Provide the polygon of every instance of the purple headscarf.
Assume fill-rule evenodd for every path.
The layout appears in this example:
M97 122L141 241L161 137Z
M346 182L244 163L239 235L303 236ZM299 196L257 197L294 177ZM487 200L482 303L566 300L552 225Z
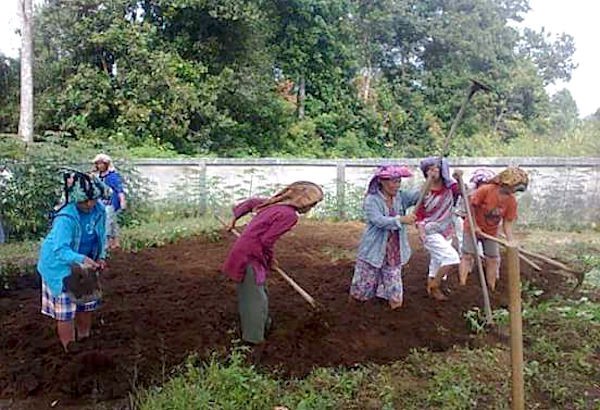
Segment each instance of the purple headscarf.
M410 177L414 174L405 166L389 165L382 165L377 168L377 170L368 185L367 194L374 194L378 192L379 188L379 184L381 179L385 179L402 178Z
M489 169L484 168L476 169L470 179L470 182L476 187L489 182L496 176L495 172Z
M448 161L444 157L441 160L440 174L445 187L450 188L455 182L453 178L451 178L450 174ZM440 166L440 157L430 157L421 161L420 168L423 173L424 177L427 178L427 171L431 166L435 165Z

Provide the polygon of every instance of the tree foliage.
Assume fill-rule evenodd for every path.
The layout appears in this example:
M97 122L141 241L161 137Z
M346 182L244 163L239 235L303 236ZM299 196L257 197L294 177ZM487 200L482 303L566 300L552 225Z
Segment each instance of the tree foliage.
M526 0L76 0L48 0L37 10L35 31L36 127L37 133L59 132L78 140L103 139L132 148L161 147L181 153L238 156L293 155L316 156L424 155L438 151L473 77L493 85L494 93L474 97L452 146L453 152L470 153L462 144L477 135L492 135L505 142L530 132L551 134L573 126L573 109L561 119L556 107L568 101L551 100L543 87L559 80L568 80L573 69L574 42L571 36L515 28L529 8ZM18 96L15 62L0 57L0 81L8 86L0 88L0 131L12 131L16 125L15 102Z

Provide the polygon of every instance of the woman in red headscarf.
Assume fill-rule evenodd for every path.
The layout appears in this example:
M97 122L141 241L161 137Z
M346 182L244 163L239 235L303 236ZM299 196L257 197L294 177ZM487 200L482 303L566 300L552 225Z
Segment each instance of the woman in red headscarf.
M266 280L268 271L274 267L275 261L273 254L274 244L280 237L293 228L298 221L298 215L308 213L323 197L322 188L311 182L300 181L290 185L269 199L259 198L250 198L233 207L233 217L228 228L233 229L237 220L250 212L255 212L255 215L232 247L223 266L223 272L237 283L238 299L238 306L241 322L242 340L254 344L258 344L264 341L266 332L270 326L271 320L269 316Z
M392 310L401 307L403 302L402 266L407 263L411 255L411 250L408 242L407 225L414 223L415 215L405 215L407 208L416 204L420 191L398 191L402 179L413 175L407 167L390 165L379 167L376 173L370 182L363 206L366 224L366 228L359 245L357 260L350 290L350 296L359 301L368 300L376 296L387 300Z

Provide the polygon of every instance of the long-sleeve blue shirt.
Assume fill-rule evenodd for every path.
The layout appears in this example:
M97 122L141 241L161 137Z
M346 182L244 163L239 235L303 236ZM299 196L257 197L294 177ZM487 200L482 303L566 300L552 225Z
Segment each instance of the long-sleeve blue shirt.
M63 278L71 274L71 265L82 263L86 255L79 253L83 232L81 224L80 212L75 203L70 203L63 208L54 218L52 229L43 241L41 246L37 269L53 295L59 295L63 290ZM106 219L106 212L103 205L98 202L90 212L88 223L95 232L97 240L96 244L97 248L91 259L102 259L106 258L105 251L106 233L105 229Z
M408 241L407 226L401 223L398 218L389 216L389 209L381 192L373 194L368 194L365 198L363 206L366 227L359 245L358 253L357 257L377 268L382 268L386 255L386 246L389 234L399 235L401 263L404 265L409 261L412 252ZM406 209L416 204L419 196L419 189L411 191L398 191L394 199L393 206L397 216L401 216L406 214Z
M112 195L110 199L104 204L113 206L115 212L121 210L121 203L119 197L120 194L124 193L124 188L122 179L119 173L114 170L112 170L105 174L100 176L101 181L110 187L112 191Z

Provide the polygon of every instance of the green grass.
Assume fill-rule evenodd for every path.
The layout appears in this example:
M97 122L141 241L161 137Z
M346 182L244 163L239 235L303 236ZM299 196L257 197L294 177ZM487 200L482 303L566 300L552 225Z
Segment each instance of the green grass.
M220 227L216 219L208 216L199 218L191 217L175 220L153 221L144 223L137 226L124 229L121 234L121 245L123 250L129 252L134 252L145 248L161 246L169 243L173 243L180 239L197 235L202 235L216 241L220 239L219 231Z

